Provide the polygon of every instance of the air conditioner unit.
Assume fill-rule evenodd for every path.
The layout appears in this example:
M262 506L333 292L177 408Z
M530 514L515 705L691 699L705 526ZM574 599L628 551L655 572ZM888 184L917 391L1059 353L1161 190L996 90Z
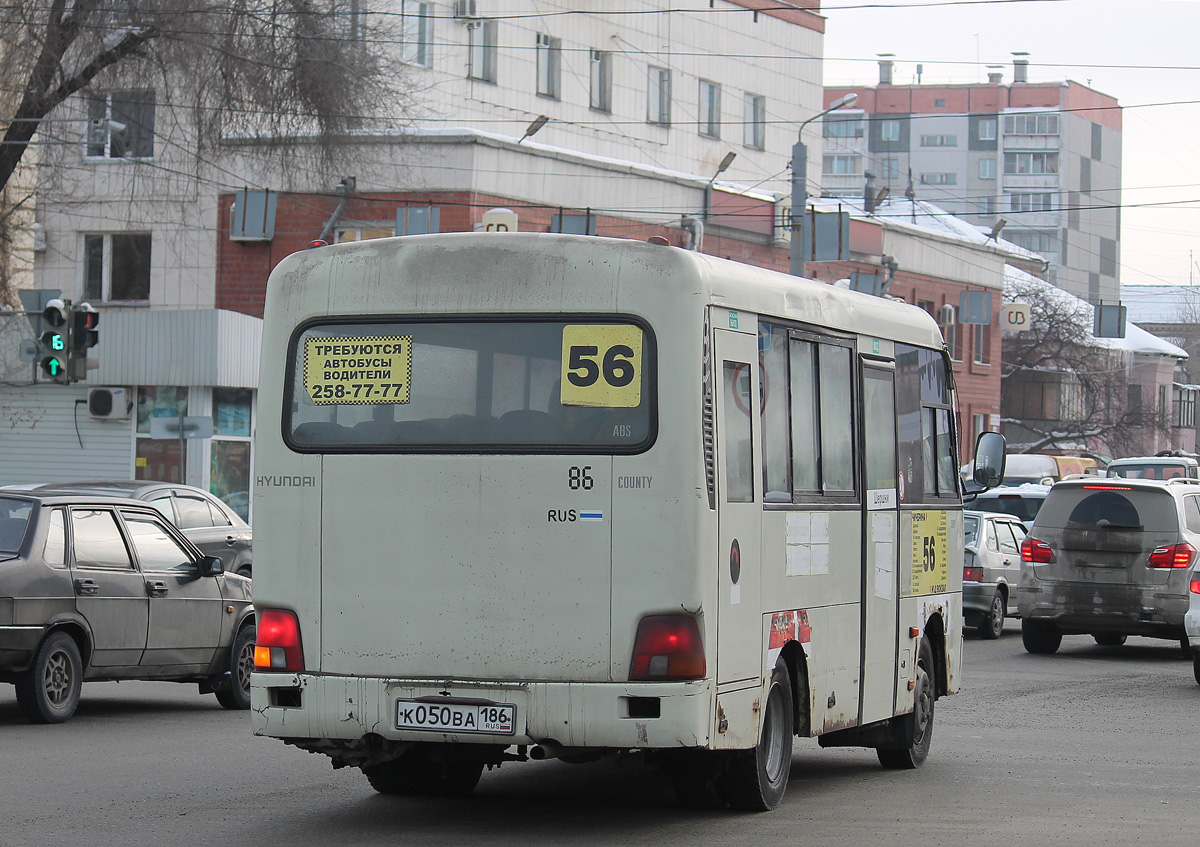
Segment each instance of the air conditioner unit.
M128 389L121 387L97 387L89 389L87 403L89 414L91 418L99 420L128 420L131 415L133 404L131 393Z
M477 17L477 4L476 0L455 0L454 7L454 18L459 19L469 19Z

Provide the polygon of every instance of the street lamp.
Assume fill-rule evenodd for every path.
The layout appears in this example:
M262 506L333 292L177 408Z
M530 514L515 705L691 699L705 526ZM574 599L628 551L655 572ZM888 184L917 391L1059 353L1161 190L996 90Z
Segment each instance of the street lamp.
M803 141L803 132L807 124L822 117L835 110L854 105L859 97L856 93L849 93L835 100L831 106L801 123L797 141L792 150L791 198L792 202L791 215L790 262L790 274L798 276L804 276L803 239L803 225L805 218L805 208L807 201L807 148Z

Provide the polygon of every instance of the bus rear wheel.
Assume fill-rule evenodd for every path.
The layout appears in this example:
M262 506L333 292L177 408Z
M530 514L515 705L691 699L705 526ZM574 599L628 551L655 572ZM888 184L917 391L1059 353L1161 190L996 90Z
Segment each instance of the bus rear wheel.
M776 808L783 798L790 774L794 728L793 719L793 693L791 679L786 665L781 659L773 670L767 696L760 739L755 748L734 753L726 779L727 783L726 794L730 805L737 810L766 811Z
M376 765L364 766L362 770L372 788L383 794L406 795L462 796L472 792L480 779L484 763L481 758L459 755L453 749L433 750L432 745L418 744L398 759Z
M914 693L914 705L912 713L900 719L907 723L904 734L906 738L911 738L911 745L901 749L877 747L877 756L882 766L891 769L913 769L919 767L927 758L932 740L936 694L933 652L928 640L922 639L918 652Z

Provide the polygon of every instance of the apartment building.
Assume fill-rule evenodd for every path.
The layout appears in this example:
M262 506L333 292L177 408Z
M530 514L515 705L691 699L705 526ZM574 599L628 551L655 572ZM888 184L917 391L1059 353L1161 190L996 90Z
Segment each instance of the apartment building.
M1046 280L1093 304L1117 302L1120 294L1119 271L1120 188L1122 113L1116 100L1077 82L1030 82L1028 59L1015 59L1012 83L1003 83L1001 73L990 73L988 83L952 85L895 84L893 61L881 59L878 85L871 87L831 87L824 93L827 104L850 92L858 94L857 109L834 112L824 122L822 186L830 196L862 196L869 173L874 190L931 202L1044 257Z

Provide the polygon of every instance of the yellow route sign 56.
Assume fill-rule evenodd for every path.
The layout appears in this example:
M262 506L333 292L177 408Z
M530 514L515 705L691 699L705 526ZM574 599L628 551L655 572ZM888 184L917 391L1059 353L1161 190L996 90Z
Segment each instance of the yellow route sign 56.
M638 406L641 400L643 333L638 326L626 324L568 325L563 327L562 340L561 404L565 406L614 407L628 408Z
M409 402L412 367L412 335L397 336L333 337L306 338L304 368L306 390L313 403L319 405L347 404L362 405L404 404Z
M912 596L942 593L948 591L949 575L948 519L947 511L913 511L912 516L912 558L911 562Z

